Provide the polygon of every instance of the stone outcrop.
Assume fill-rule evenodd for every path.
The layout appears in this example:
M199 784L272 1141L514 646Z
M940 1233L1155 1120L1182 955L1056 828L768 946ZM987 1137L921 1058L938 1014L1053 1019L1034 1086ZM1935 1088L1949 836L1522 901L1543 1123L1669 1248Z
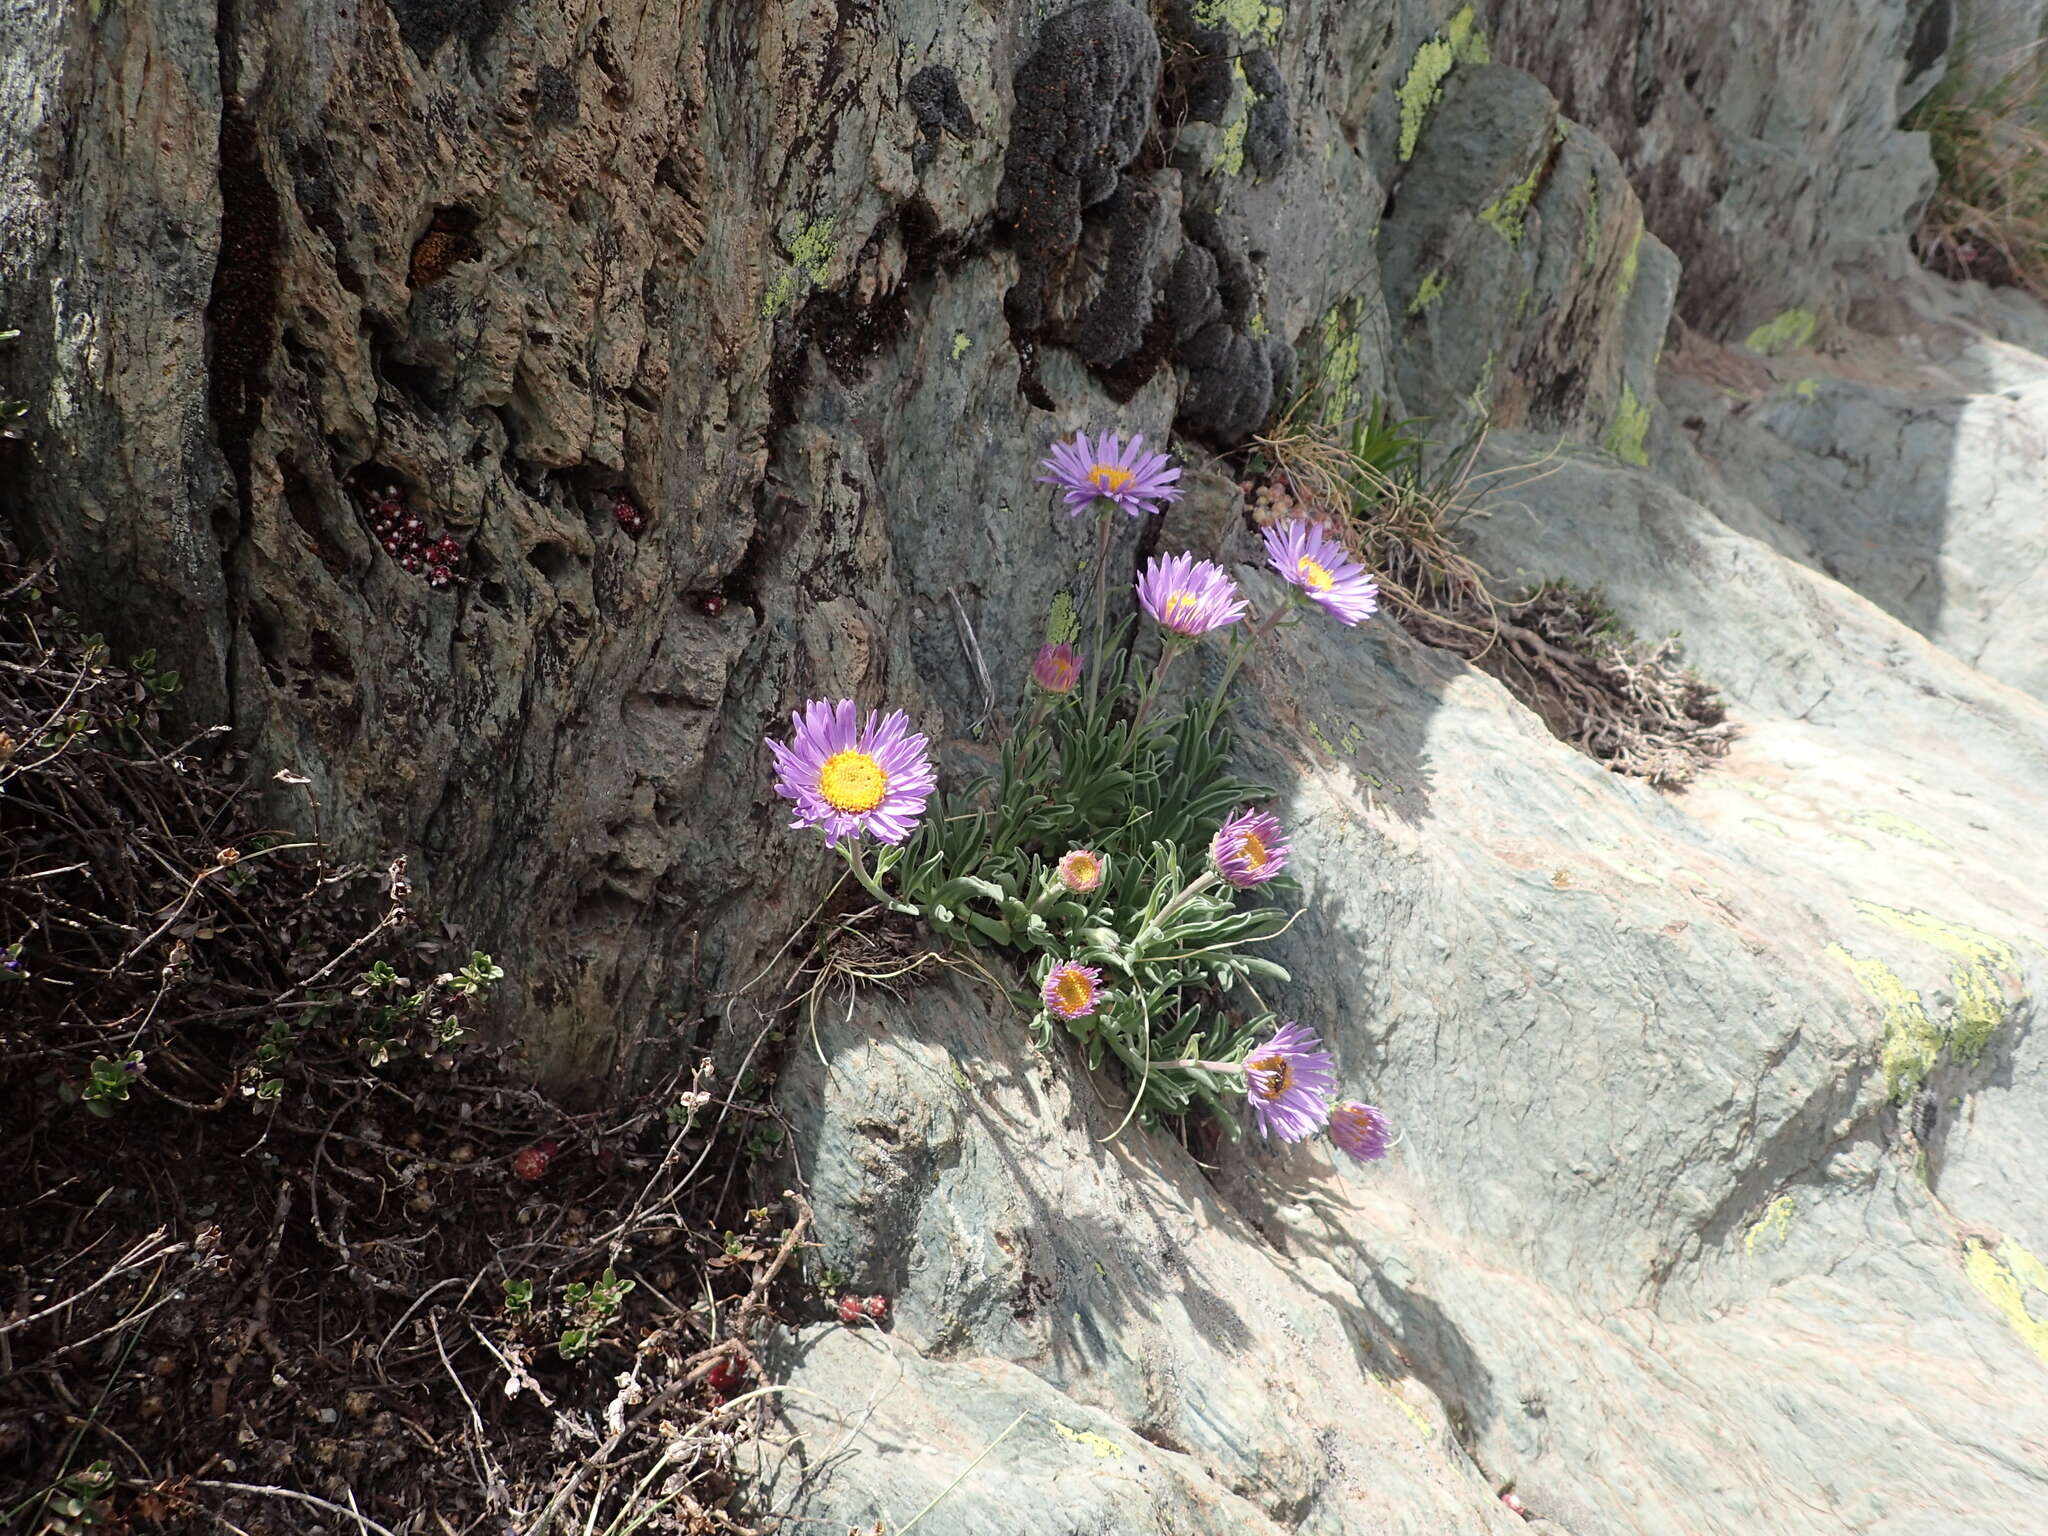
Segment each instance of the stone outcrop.
M184 673L195 720L229 719L260 773L296 768L349 848L411 851L424 890L515 977L503 1025L592 1095L692 1037L751 1043L767 996L745 990L828 888L832 866L784 828L757 742L804 697L845 694L906 707L958 765L982 754L1057 594L1086 585L1092 540L1029 481L1046 441L1081 427L1180 433L1185 457L1235 448L1284 413L1336 423L1381 400L1446 444L1492 421L1465 539L1501 581L1595 586L1639 634L1676 633L1742 726L1733 754L1678 797L1603 772L1482 673L1388 626L1293 630L1247 670L1242 748L1293 830L1309 908L1285 941L1289 994L1406 1133L1388 1167L1337 1174L1321 1152L1195 1147L1119 1126L1124 1106L970 972L823 1010L780 1087L830 1268L896 1299L891 1330L794 1329L778 1348L786 1435L756 1465L760 1501L834 1528L1225 1531L1512 1531L1509 1488L1550 1532L2025 1533L2048 1465L2048 1085L2031 1002L2048 966L2048 724L2039 654L2043 314L2025 301L1948 288L1911 270L1904 237L1930 168L1899 114L1942 68L1942 0L1712 10L1613 3L1020 5L278 4L0 0L0 320L19 326L0 389L35 406L1 492L120 644L153 645ZM1145 539L1243 554L1230 479L1211 475L1160 527L1119 529L1117 573ZM371 514L395 503L444 559L386 552Z

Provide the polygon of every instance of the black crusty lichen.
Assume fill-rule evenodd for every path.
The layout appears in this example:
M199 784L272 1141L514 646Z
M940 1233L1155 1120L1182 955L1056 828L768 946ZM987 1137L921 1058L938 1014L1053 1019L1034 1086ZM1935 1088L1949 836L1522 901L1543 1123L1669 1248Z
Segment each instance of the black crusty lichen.
M1188 212L1183 221L1188 243L1169 280L1166 301L1180 323L1175 356L1187 373L1175 425L1184 434L1234 444L1260 428L1292 387L1296 361L1292 347L1281 337L1266 333L1259 313L1255 273L1245 252L1242 231L1212 211Z
M942 135L948 133L957 139L967 141L977 136L978 130L971 112L962 97L955 72L942 65L928 65L906 83L905 99L920 126L920 141L911 148L914 168L923 171L936 157Z
M1080 244L1083 212L1115 194L1121 172L1137 155L1151 124L1161 65L1160 44L1146 15L1119 0L1085 0L1049 20L1014 78L1017 107L997 203L998 217L1014 234L1021 276L1005 304L1014 330L1033 337L1044 327L1047 281Z

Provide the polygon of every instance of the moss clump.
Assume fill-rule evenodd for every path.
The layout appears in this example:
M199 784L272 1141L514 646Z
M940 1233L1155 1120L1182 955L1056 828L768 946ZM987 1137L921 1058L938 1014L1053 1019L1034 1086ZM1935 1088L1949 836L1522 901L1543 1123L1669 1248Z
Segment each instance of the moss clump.
M1818 317L1810 310L1792 309L1757 327L1745 339L1744 345L1753 352L1768 355L1803 346L1811 340L1818 327Z
M1617 457L1638 465L1647 465L1646 439L1651 417L1651 407L1635 398L1631 387L1624 383L1620 402L1604 440L1605 448Z
M1415 317L1422 315L1437 303L1445 291L1448 283L1439 267L1427 273L1405 309L1406 316Z

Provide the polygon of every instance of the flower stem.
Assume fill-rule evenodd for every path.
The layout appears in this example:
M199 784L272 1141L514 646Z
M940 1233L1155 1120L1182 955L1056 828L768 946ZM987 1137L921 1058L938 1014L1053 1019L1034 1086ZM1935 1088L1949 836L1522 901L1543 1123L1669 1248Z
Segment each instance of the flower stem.
M1170 635L1163 645L1160 659L1141 696L1140 702L1131 726L1124 753L1126 760L1135 749L1145 723L1157 699L1167 671L1179 654L1188 647L1189 642L1177 635Z
M1289 587L1290 600L1285 602L1263 621L1249 630L1233 637L1233 644L1223 672L1212 701L1220 704L1228 687L1251 650L1259 641L1272 633L1292 612L1292 597L1294 589Z
M1245 1069L1243 1063L1222 1062L1193 1058L1151 1062L1152 1070L1189 1069L1200 1069L1227 1074L1242 1074Z
M916 906L893 899L883 890L878 881L867 869L863 846L858 838L852 838L840 843L840 849L855 879L888 910L915 916L922 915Z
M1098 543L1096 557L1094 619L1094 667L1089 669L1087 703L1091 717L1098 699L1098 685L1101 669L1106 663L1104 652L1104 633L1106 590L1106 562L1111 538L1112 522L1115 504L1102 498L1102 509L1098 515Z

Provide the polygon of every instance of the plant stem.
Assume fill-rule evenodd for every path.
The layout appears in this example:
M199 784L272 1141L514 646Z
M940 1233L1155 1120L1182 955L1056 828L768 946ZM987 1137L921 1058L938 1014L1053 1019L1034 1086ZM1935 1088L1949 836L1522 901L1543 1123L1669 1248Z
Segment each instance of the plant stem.
M1192 897L1214 883L1220 878L1216 871L1210 869L1184 887L1152 921L1146 925L1145 933L1140 937L1147 937L1162 927Z
M1245 1071L1243 1063L1222 1062L1193 1058L1151 1062L1153 1070L1186 1069L1200 1069L1227 1074L1241 1074Z
M1126 758L1134 751L1143 727L1157 698L1167 670L1180 653L1187 648L1189 642L1179 635L1169 635L1163 645L1160 659L1143 693L1131 727L1124 754Z
M1101 670L1107 661L1104 652L1104 631L1106 592L1106 561L1110 543L1115 504L1103 498L1102 509L1098 515L1098 542L1096 558L1093 642L1095 666L1088 671L1087 705L1092 716L1098 697L1098 683Z
M1295 589L1289 586L1290 598L1258 625L1234 638L1234 642L1223 673L1213 696L1214 702L1220 703L1229 685L1251 650L1259 641L1272 633L1292 612L1292 596Z
M922 915L916 906L892 899L881 887L878 880L867 870L863 843L856 837L842 841L840 849L857 881L888 910L912 916Z

